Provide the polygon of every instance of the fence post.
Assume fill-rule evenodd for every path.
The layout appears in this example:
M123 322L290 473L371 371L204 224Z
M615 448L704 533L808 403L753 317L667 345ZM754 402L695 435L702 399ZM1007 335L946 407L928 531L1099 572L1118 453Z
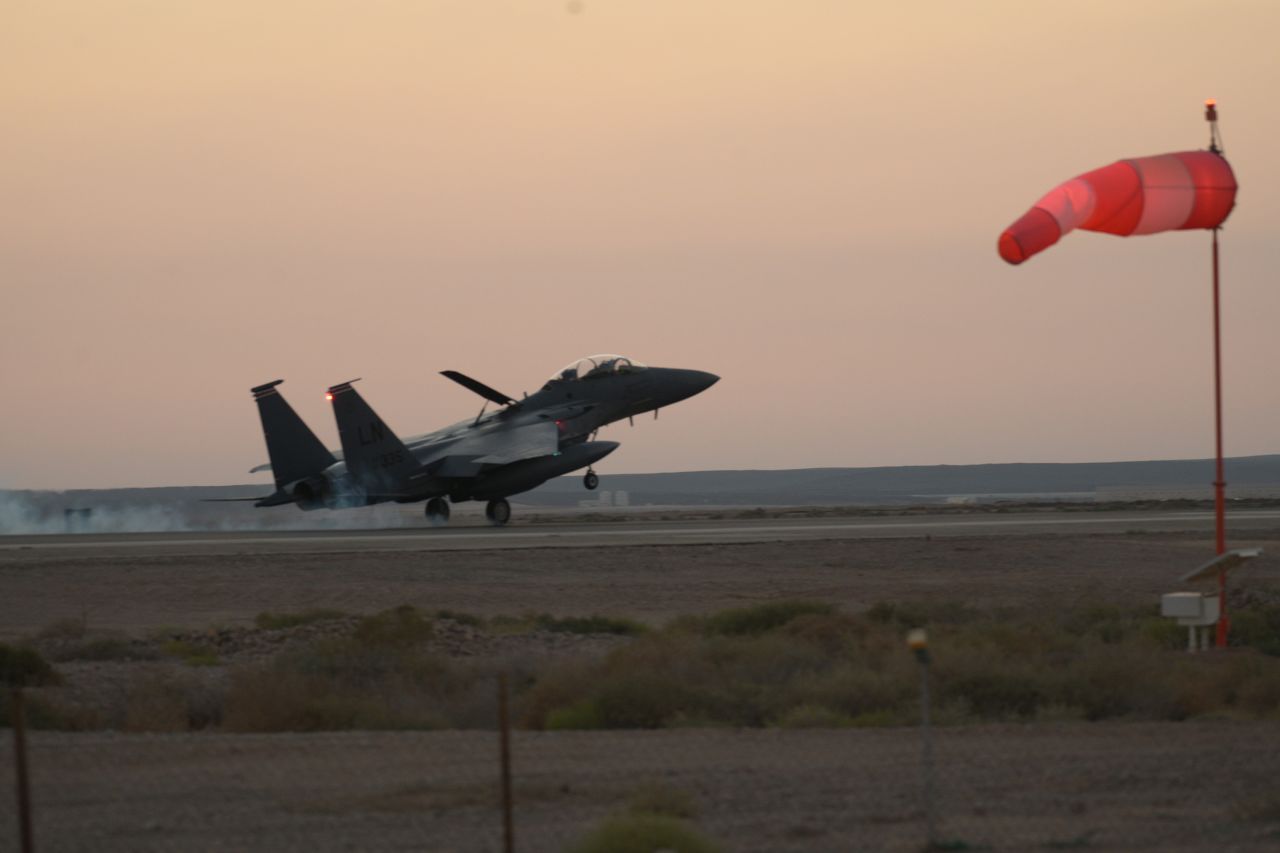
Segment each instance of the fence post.
M11 692L11 712L14 737L14 744L20 835L20 850L24 853L33 853L33 832L32 828L26 745L24 697L22 687L14 687Z
M930 662L926 632L922 629L914 629L908 633L907 642L919 662L921 679L922 778L923 800L927 832L927 849L931 850L936 849L938 842L934 784L934 765L932 732L930 722L929 666Z
M508 704L507 681L505 673L499 673L498 678L498 720L500 735L501 792L503 819L503 853L513 853L514 848L510 745L510 728Z

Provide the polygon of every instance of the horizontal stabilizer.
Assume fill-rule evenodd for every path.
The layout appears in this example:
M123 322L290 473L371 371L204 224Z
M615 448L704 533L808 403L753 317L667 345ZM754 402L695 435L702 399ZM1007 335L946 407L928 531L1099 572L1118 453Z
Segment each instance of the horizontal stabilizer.
M508 405L514 402L514 399L478 381L459 372L451 370L444 370L441 374L484 398L500 405Z

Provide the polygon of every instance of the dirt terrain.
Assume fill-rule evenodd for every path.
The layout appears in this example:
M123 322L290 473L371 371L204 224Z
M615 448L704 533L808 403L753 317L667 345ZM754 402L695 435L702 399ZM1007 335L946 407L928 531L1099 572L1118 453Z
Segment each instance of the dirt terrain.
M48 556L21 550L0 551L0 637L27 635L59 619L82 618L93 628L134 633L165 627L200 628L249 624L259 612L330 608L365 614L407 603L431 611L441 608L482 615L548 612L557 615L603 614L659 623L679 614L698 613L781 598L819 598L856 611L882 600L949 599L979 605L1044 606L1075 602L1147 603L1178 587L1177 578L1212 556L1212 545L1202 533L1134 533L1114 535L981 536L695 545L669 545L450 552L370 550L365 552L260 554L247 545L243 553L121 556L87 550ZM1264 547L1264 555L1240 573L1242 579L1280 576L1280 531L1254 533L1232 545Z
M32 745L38 849L59 851L218 850L372 850L501 851L496 738L492 732L351 733L328 734L194 735L39 734ZM915 730L685 730L650 732L515 732L513 743L516 849L539 853L564 850L595 822L622 808L638 787L656 785L685 794L694 803L696 824L728 850L749 853L872 850L919 851L926 837L920 795L920 738ZM1273 850L1280 839L1280 744L1275 724L1218 722L981 726L939 730L937 742L938 837L958 849L1217 850ZM11 777L0 773L0 846L14 838ZM12 766L9 740L0 745L0 767Z
M117 556L89 551L36 559L17 550L0 553L0 629L6 639L29 636L62 620L81 620L92 632L146 645L175 639L216 645L223 665L263 659L318 632L350 630L343 620L276 631L251 627L258 613L330 608L360 615L404 605L488 616L543 612L559 616L608 615L658 624L677 616L788 598L821 599L858 611L878 601L957 601L981 606L1049 609L1082 602L1149 604L1212 552L1203 533L1137 533L1110 535L982 536L739 544L470 551ZM36 733L32 747L38 844L48 850L251 850L374 849L500 850L496 736L490 731L265 735L194 734ZM1073 847L1112 850L1274 849L1280 830L1280 723L1220 720L1173 723L1051 723L940 728L937 745L940 836L970 845L1001 849ZM924 837L919 734L912 728L820 730L679 729L650 732L517 732L515 736L517 850L560 851L647 784L687 793L697 804L695 824L731 851L919 850ZM599 654L623 639L530 632L504 639L442 620L436 641L448 656ZM1280 530L1235 543L1268 550L1234 581L1240 596L1280 576ZM68 663L67 680L93 687L129 678L130 667L180 667L176 662ZM12 776L0 772L0 850L15 839ZM12 767L11 743L0 738L0 767Z

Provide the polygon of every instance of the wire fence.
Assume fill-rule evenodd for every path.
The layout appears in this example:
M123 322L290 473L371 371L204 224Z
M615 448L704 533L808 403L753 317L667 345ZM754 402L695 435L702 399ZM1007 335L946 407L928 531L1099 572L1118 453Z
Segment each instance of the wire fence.
M35 844L37 850L372 850L500 851L504 849L500 732L476 731L231 734L211 732L168 734L33 732L26 735ZM824 729L689 728L642 731L511 732L513 849L521 851L611 850L607 822L620 815L657 815L734 851L919 850L929 846L920 729L896 727ZM1200 722L1023 723L946 726L934 729L935 849L1046 849L1137 850L1275 849L1280 840L1280 727L1275 722ZM19 849L14 739L6 736L0 755L0 849ZM614 820L614 833L643 832L637 824Z

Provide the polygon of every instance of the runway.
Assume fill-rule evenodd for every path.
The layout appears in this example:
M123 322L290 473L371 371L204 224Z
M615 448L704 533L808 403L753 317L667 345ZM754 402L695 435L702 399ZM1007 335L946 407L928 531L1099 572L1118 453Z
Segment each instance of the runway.
M664 521L551 522L516 524L503 528L476 525L441 528L405 528L370 530L206 531L197 532L0 536L0 559L8 561L92 552L103 556L398 551L450 551L771 542L885 538L915 538L1008 535L1015 536L1141 532L1213 532L1214 518L1211 512L1067 512L1054 511L1000 514L785 518ZM1228 514L1228 530L1248 534L1280 528L1280 510L1244 510Z

